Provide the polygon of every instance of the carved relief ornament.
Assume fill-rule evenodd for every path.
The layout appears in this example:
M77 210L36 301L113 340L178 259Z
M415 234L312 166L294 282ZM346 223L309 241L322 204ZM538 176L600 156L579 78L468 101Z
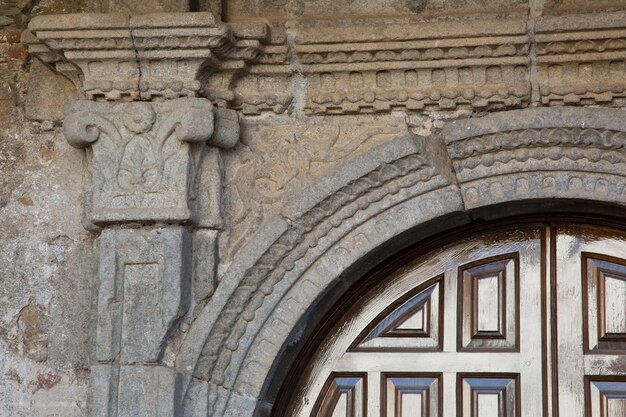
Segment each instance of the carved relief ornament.
M165 221L184 222L192 220L200 226L216 226L219 221L220 178L218 153L206 144L221 148L229 148L235 145L239 135L236 115L225 109L216 109L220 125L215 129L213 105L205 98L182 98L161 103L101 103L86 101L70 102L65 108L64 132L69 143L76 148L88 148L89 165L85 201L88 220L96 224L130 221ZM224 127L224 120L234 122Z

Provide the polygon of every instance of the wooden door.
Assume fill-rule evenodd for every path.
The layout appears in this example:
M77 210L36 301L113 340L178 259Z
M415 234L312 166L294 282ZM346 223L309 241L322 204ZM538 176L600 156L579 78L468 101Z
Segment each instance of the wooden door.
M584 417L626 417L626 240L624 234L586 226L558 225L533 225L484 234L456 243L410 262L383 279L356 302L326 337L295 390L286 415L302 417Z
M556 350L554 391L561 416L614 417L626 417L626 241L623 234L581 226L565 226L557 229L556 240L556 301L553 313L555 326Z

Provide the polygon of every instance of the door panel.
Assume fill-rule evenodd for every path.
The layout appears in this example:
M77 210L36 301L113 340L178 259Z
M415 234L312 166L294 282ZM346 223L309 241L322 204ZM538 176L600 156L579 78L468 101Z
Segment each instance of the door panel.
M583 271L583 313L587 315L584 324L584 333L585 353L616 353L626 350L626 267L620 259L603 256L599 254L582 253Z
M588 378L587 385L587 410L589 417L622 417L626 416L626 378L614 379Z
M441 400L440 375L416 374L383 374L382 394L383 416L388 417L439 417L441 414Z
M624 329L626 321L626 240L623 236L607 230L581 226L565 226L558 229L556 243L557 319L556 334L558 349L558 391L559 416L581 416L624 417L626 394L623 381L602 379L606 375L617 375L626 376L626 341Z
M514 253L492 259L482 260L475 264L460 267L459 282L460 305L459 314L459 350L518 350L518 342L519 281L519 267L518 254Z
M519 407L518 403L520 398L518 376L514 375L509 376L501 375L483 376L479 374L474 376L459 374L460 393L459 402L462 413L459 413L459 417L515 417L519 416Z
M335 374L330 377L312 415L316 417L365 417L366 403L365 399L366 393L366 375L362 374Z
M419 291L414 295L410 293L388 308L377 318L370 325L363 336L359 337L350 351L371 351L391 349L396 350L400 349L417 350L441 350L442 331L441 326L443 303L443 275L431 280L427 281L431 284L424 289L418 287Z
M582 225L530 225L509 230L482 234L470 239L466 239L404 265L360 297L326 337L298 386L288 416L304 417L626 417L626 234Z

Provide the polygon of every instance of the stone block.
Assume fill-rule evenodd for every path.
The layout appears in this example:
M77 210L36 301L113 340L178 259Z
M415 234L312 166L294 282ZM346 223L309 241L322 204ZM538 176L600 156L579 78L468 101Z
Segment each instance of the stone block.
M201 229L194 232L193 239L193 270L192 274L193 288L193 297L196 304L210 296L213 292L217 284L216 277L218 259L217 246L217 231L205 229Z
M161 356L167 336L176 329L179 320L186 312L190 304L191 282L191 240L187 231L179 226L149 230L126 230L106 229L101 235L99 272L100 284L98 299L98 319L96 359L101 362L112 362L118 360L123 364L138 362L157 362Z
M182 377L173 369L161 366L147 366L135 365L129 366L107 365L97 365L92 367L90 400L89 405L92 417L169 417L181 415Z
M122 11L132 14L136 14L160 12L185 12L189 11L190 1L168 0L110 0L104 1L108 3L108 10L117 12Z
M208 383L199 379L191 378L187 385L185 399L184 408L182 417L205 417L207 412L208 388ZM189 376L184 378L190 378Z
M453 9L455 14L483 14L496 12L521 13L528 7L528 0L485 0L481 1L467 0L408 0L404 1L388 0L372 0L350 1L317 0L313 2L302 0L236 0L229 1L225 13L229 20L260 18L271 20L302 20L309 21L317 18L328 19L364 19L382 15L387 16L399 16L417 18L423 17L428 18L439 15L446 15ZM207 10L206 0L200 4Z
M79 94L72 82L63 76L55 73L38 60L33 60L30 67L31 81L26 97L25 104L25 114L28 119L40 121L47 120L58 122L63 120L63 114L62 109L64 104L69 101L79 99Z
M214 136L213 140L225 148L231 148L236 145L239 140L240 132L240 128L238 115L236 111L230 109L220 108L216 108L214 111L215 121L214 132Z
M172 417L181 414L181 376L173 369L160 366L121 366L119 373L119 386L118 411L115 417Z
M118 395L117 382L119 379L119 366L110 364L105 365L91 365L89 397L88 401L90 413L90 417L115 417L117 414L117 403Z
M200 228L221 228L223 224L222 217L222 209L221 205L223 192L222 187L222 176L223 166L219 149L212 147L203 147L195 169L196 173L192 187L191 199L189 203L191 210L191 221Z

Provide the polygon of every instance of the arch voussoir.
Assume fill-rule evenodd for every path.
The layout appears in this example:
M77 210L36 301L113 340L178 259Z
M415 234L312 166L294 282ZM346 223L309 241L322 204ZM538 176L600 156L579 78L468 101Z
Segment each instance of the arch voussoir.
M626 125L623 111L610 109L569 108L565 107L519 110L490 115L482 119L451 122L443 129L446 143L463 196L466 207L470 209L494 204L531 199L557 198L566 199L587 199L612 203L622 203L625 197L624 176L626 169Z

